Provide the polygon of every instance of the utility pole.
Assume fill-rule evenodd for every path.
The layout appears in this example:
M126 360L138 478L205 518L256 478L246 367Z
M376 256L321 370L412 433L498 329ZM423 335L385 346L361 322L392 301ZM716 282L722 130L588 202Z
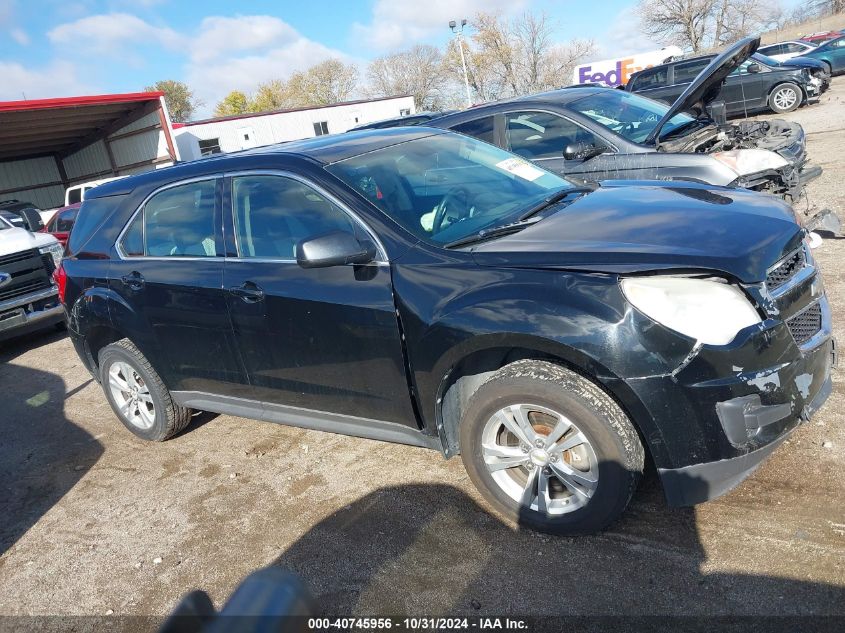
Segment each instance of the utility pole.
M464 77L465 87L466 91L467 107L472 107L472 102L465 57L463 48L462 37L463 30L467 23L467 19L462 19L460 23L460 29L455 21L453 20L449 22L449 26L453 33L454 33L458 43L461 59Z

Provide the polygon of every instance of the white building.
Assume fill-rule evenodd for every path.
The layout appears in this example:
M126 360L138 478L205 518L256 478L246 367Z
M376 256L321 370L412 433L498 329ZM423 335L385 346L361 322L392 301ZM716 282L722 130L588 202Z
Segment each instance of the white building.
M379 99L352 101L331 105L222 117L173 125L175 138L182 160L192 160L214 153L224 153L328 134L345 132L358 125L416 113L412 96L399 96Z

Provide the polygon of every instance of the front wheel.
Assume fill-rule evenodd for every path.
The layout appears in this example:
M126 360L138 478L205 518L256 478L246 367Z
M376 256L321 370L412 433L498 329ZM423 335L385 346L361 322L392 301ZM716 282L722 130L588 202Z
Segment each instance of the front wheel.
M479 388L470 400L460 427L460 443L462 460L474 484L496 511L521 525L556 534L587 534L602 530L620 516L628 504L643 471L644 451L636 430L616 402L597 385L576 373L549 362L526 360L510 364L498 371Z
M769 106L774 112L779 114L793 111L799 107L803 99L803 94L800 88L796 84L790 83L786 83L778 86L773 90L769 97Z
M125 427L138 437L151 441L163 441L175 435L190 423L191 411L174 403L168 390L157 373L146 358L130 340L123 339L103 348L99 355L100 380L110 405Z

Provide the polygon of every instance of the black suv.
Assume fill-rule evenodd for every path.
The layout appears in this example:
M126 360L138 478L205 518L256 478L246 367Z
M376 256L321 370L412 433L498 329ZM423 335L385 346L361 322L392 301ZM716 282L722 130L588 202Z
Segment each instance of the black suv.
M756 53L744 62L725 79L719 98L724 102L727 115L738 115L769 109L777 113L791 112L810 100L818 98L822 91L823 79L814 75L810 68L783 64ZM670 103L674 102L686 88L717 56L710 55L681 60L653 67L633 74L626 85L625 90Z
M788 205L768 195L689 182L611 182L585 189L492 145L434 128L412 127L328 136L189 163L106 184L91 191L81 208L58 279L75 347L125 426L142 439L165 440L189 425L192 410L205 410L435 449L448 457L459 453L473 481L497 511L525 525L560 533L588 533L603 528L626 508L648 456L656 465L670 503L691 505L732 488L820 406L830 392L833 345L828 304L819 274Z

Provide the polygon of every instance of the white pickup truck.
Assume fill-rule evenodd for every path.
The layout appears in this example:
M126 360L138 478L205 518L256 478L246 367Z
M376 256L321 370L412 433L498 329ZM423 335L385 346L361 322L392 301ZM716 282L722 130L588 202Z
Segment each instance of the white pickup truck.
M0 217L0 340L36 329L53 325L61 326L65 319L64 310L59 301L57 288L53 279L53 273L63 256L63 248L52 235L45 233L32 233L23 228L15 227Z

